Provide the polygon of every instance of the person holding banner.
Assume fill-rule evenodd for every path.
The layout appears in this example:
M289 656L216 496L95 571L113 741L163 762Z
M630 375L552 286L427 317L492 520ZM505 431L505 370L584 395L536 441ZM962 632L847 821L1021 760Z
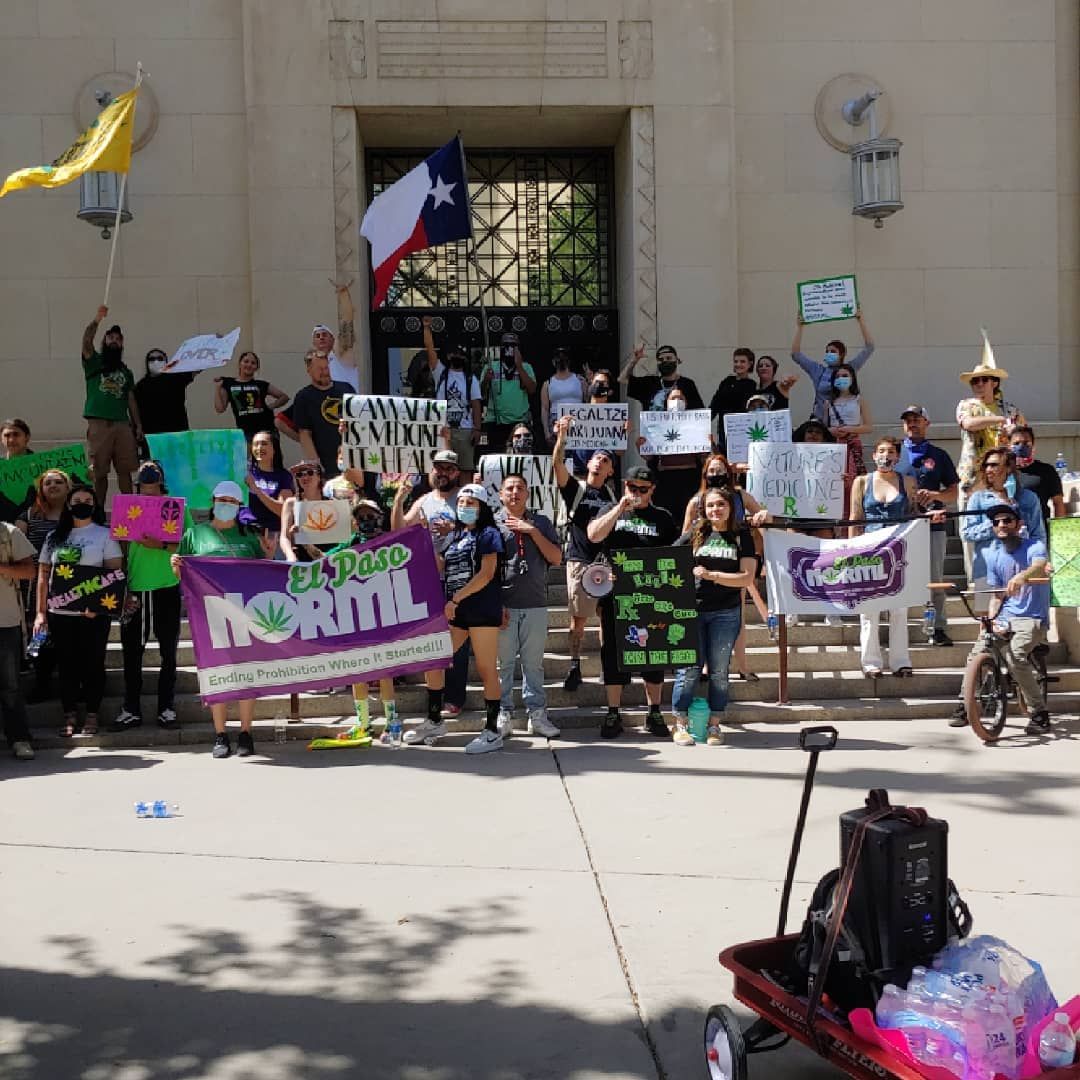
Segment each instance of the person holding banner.
M110 537L103 510L92 488L80 485L72 488L55 529L43 546L40 557L37 587L37 611L33 632L48 629L56 651L63 715L62 737L69 738L80 732L92 737L98 733L98 713L105 688L105 661L110 625L110 616L87 611L49 611L50 587L63 582L66 569L74 565L112 570L121 568L123 559L119 543ZM83 727L78 727L76 708L80 699L84 702L86 712Z
M479 381L469 368L467 348L462 345L452 345L448 348L446 366L439 360L432 332L432 316L423 316L422 321L424 346L434 387L433 399L447 402L446 423L450 430L450 448L457 454L460 467L471 474L475 464L475 448L481 436L483 398Z
M899 447L895 440L886 437L878 440L874 450L875 469L866 475L854 478L850 497L850 519L868 522L863 526L849 526L848 535L854 537L881 529L919 512L914 477L900 475L895 469L899 460ZM913 674L909 651L907 606L888 609L889 627L888 651L893 673L896 677L909 677ZM864 675L873 679L882 676L882 656L879 632L879 613L860 614L860 658ZM933 520L944 520L939 513Z
M476 754L502 750L504 741L498 726L501 691L497 662L499 633L503 621L502 586L500 569L505 547L484 488L478 484L465 484L457 494L457 525L439 562L447 600L445 612L450 628L452 648L455 653L469 640L475 655L477 670L483 684L486 718L485 729L465 747L468 754ZM441 716L445 671L438 669L425 674L428 691L428 716L420 725L405 734L404 741L411 745L425 742L429 744L446 734L446 725Z
M171 556L172 569L179 579L182 558L196 556L249 559L272 558L275 545L266 537L259 537L245 525L239 524L238 517L244 500L243 491L237 483L226 480L218 483L211 494L213 498L210 522L203 524L193 524L185 530L178 552ZM211 715L215 733L212 755L216 760L231 756L232 746L226 731L227 703L211 704ZM243 757L255 753L251 730L254 718L255 698L239 700L238 709L241 730L238 738L237 755Z
M695 744L688 729L690 708L704 667L708 666L708 698L710 717L707 732L707 745L720 745L723 740L720 724L728 701L729 664L734 645L741 632L743 590L752 584L757 570L757 560L749 530L736 516L734 495L730 488L712 488L704 494L704 516L676 541L675 545L689 545L694 553L695 593L698 611L697 665L676 670L672 696L672 709L676 723L672 740L681 747ZM763 511L760 522L771 521L771 515Z
M646 459L646 465L656 474L660 482L656 491L655 505L667 511L674 520L681 520L686 508L699 486L703 455L690 453L652 455ZM688 408L688 399L683 387L675 386L666 393L661 411L671 414L671 423L674 428L678 425L678 416ZM636 440L639 451L647 440L642 435Z
M547 446L549 450L554 446L556 437L554 427L559 415L559 405L563 403L583 403L586 399L587 386L583 378L571 370L569 350L560 346L555 351L553 359L555 371L549 379L544 382L541 388L541 418ZM609 399L605 396L604 403Z
M257 354L249 350L240 354L237 365L237 377L219 376L214 378L214 407L216 413L221 414L231 408L236 426L243 432L249 444L259 432L272 430L275 425L274 410L283 408L289 402L289 395L267 381L255 377L261 365Z
M165 372L168 356L161 349L151 349L145 356L146 373L133 387L144 434L170 433L191 430L186 405L186 393L197 373L189 371L176 373Z
M344 395L353 393L351 384L331 379L328 357L324 354L309 350L303 359L310 383L298 391L291 407L301 449L305 460L319 460L327 477L338 475L338 452L341 445L340 425Z
M790 353L793 360L809 376L815 395L812 410L813 415L833 426L827 419L827 402L832 388L832 376L836 365L846 361L847 348L843 341L833 339L826 344L822 362L813 360L802 351L802 337L805 324L800 309L797 313L797 326ZM864 345L849 364L853 374L858 372L867 362L874 351L875 344L865 323L860 304L855 314L863 339Z
M296 518L296 510L298 502L315 502L323 499L324 474L320 461L301 461L290 469L295 485L295 493L286 497L282 504L279 542L286 561L291 562L318 560L324 553L322 549L314 545L297 543L295 538L300 525Z

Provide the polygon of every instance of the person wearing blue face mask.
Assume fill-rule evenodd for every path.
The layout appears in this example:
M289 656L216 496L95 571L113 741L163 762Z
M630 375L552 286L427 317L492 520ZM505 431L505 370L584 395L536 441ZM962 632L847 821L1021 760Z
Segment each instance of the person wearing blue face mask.
M872 429L872 421L868 405L860 391L854 368L846 363L840 363L830 373L831 388L825 403L825 422L836 440L846 444L848 449L845 478L848 489L852 478L866 473L861 435L869 433Z
M812 359L802 351L802 337L805 324L800 312L797 316L797 327L791 348L791 359L808 374L815 396L811 414L832 426L827 419L827 401L832 388L831 377L836 365L846 362L847 349L843 341L833 340L826 344L822 361ZM860 305L855 316L863 337L863 347L849 363L853 373L857 373L867 362L874 351L875 345L866 326Z
M1050 518L1067 516L1060 475L1052 465L1035 457L1035 437L1032 428L1024 423L1013 428L1010 436L1009 447L1015 457L1018 470L1018 479L1022 488L1033 491L1038 499L1045 525L1048 531Z

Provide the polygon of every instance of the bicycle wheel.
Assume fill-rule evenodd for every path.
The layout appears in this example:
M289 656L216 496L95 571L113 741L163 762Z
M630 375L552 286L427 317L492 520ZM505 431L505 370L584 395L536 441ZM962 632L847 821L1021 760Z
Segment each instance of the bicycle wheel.
M994 657L984 653L970 659L966 668L963 683L964 702L969 724L981 740L987 743L995 741L1004 729L1007 711L1007 688L1005 676Z
M746 1080L748 1074L746 1057L747 1051L738 1019L729 1007L715 1004L708 1010L704 1031L704 1046L707 1072L710 1080Z

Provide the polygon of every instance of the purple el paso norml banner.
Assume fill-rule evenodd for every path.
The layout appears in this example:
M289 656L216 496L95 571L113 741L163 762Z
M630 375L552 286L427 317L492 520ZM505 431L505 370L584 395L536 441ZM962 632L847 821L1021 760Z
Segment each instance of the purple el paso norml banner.
M308 563L189 557L181 561L181 584L192 630L201 694L207 703L310 690L449 666L452 655L443 590L428 530L416 525Z

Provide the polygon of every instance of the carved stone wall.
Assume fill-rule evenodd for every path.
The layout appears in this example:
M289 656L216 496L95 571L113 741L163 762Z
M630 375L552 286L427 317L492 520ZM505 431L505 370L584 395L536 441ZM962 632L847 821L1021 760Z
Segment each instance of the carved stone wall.
M332 78L364 78L367 72L365 33L365 25L363 20L330 20L329 25L330 70Z
M635 107L630 114L634 212L635 218L634 286L635 328L637 337L648 345L656 346L658 330L656 206L656 187L654 115L652 107Z

